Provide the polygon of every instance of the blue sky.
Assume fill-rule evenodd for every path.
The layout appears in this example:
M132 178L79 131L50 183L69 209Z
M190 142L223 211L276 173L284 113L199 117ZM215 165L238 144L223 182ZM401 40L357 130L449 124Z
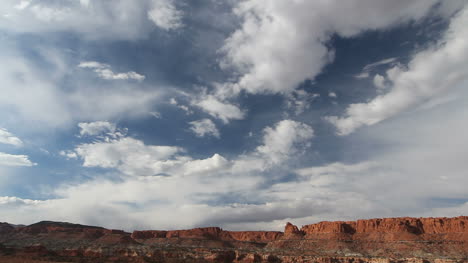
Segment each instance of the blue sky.
M287 220L300 225L318 221L399 216L456 216L468 213L467 170L468 62L468 1L408 0L298 1L134 0L6 0L0 3L0 80L0 221L25 224L43 220L67 221L123 229L170 229L217 225L229 229L281 229Z

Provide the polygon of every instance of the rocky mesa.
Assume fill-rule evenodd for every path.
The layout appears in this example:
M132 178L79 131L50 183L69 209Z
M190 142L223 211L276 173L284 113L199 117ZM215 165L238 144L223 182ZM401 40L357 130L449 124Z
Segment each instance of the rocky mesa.
M227 231L217 227L213 227L166 231L162 230L135 231L131 233L99 227L67 223L45 221L27 226L17 226L6 223L0 223L0 262L306 262L329 263L389 263L393 262L436 263L468 263L468 217L461 216L452 218L390 218L348 221L322 222L298 227L290 223L286 224L284 232L270 231Z

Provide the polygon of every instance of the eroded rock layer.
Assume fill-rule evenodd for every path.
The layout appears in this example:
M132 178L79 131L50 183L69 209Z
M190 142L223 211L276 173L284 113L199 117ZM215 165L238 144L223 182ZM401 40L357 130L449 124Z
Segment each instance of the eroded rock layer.
M49 262L306 262L329 263L401 263L405 262L418 263L468 263L468 217L457 217L453 218L391 218L350 221L322 222L304 226L300 228L287 222L284 232L266 231L226 231L217 227L198 228L187 230L162 231L156 230L127 232L83 225L45 221L27 226L16 226L0 222L0 262Z

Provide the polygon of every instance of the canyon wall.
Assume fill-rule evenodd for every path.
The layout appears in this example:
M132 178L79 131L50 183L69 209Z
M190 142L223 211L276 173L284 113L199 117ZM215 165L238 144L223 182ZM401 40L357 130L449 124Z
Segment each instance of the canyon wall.
M329 263L401 263L405 262L418 263L468 263L468 217L461 216L452 218L391 218L348 221L322 222L298 227L290 223L286 224L284 232L272 231L227 231L217 227L198 228L186 230L155 230L127 232L98 227L56 222L40 222L32 225L16 227L6 223L0 223L0 262L16 259L69 262L306 262Z

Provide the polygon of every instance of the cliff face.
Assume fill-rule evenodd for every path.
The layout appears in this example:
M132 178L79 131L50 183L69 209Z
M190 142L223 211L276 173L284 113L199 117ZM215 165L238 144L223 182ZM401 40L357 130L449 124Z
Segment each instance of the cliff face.
M120 230L110 230L105 228L58 222L44 222L22 227L14 227L6 223L0 223L0 262L6 262L15 258L68 262L306 262L329 263L400 263L404 262L423 263L431 262L438 263L453 263L468 262L468 216L454 218L392 218L350 221L322 222L304 226L300 229L288 222L283 232L267 231L226 231L217 227L198 228L186 230L160 231L153 230L145 231L135 231L131 234Z
M356 240L360 239L364 240L397 241L407 241L414 240L425 241L423 240L432 241L448 240L455 241L467 241L468 229L468 217L444 218L410 218L390 218L350 221L324 222L303 226L301 230L307 237L312 239L317 238L331 239L340 237L345 239Z
M391 218L349 221L327 222L322 222L315 224L307 225L301 228L306 234L323 233L344 233L348 234L373 233L377 232L382 233L397 233L406 232L414 234L424 234L459 233L464 233L468 232L467 217L446 218Z
M218 227L208 227L206 228L198 228L187 230L161 231L134 231L132 234L132 238L144 240L156 238L185 238L208 239L216 239L226 241L236 241L255 242L259 242L264 243L273 241L283 236L283 232L267 231L225 231Z

